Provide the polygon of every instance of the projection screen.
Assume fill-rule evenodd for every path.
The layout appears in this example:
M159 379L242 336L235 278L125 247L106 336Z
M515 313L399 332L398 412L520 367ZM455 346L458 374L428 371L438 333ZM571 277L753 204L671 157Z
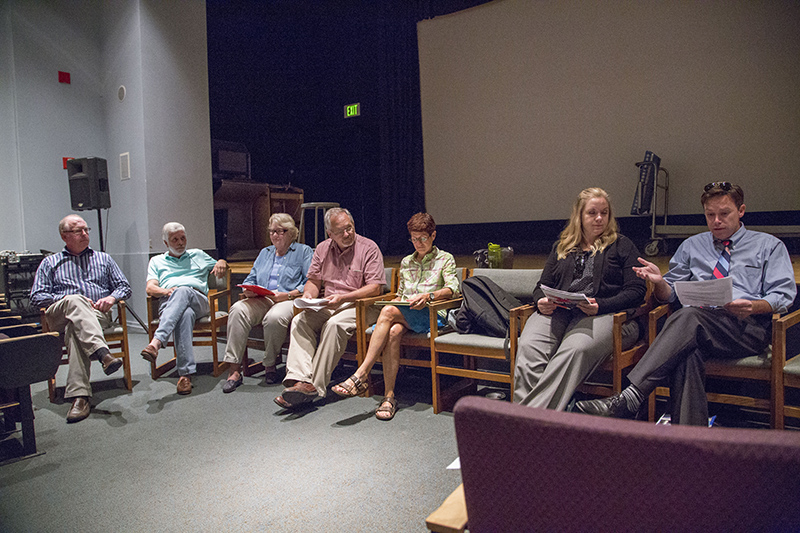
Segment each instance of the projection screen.
M467 10L418 23L427 209L443 224L564 219L577 192L588 186L602 186L613 196L618 215L629 212L638 177L634 162L641 161L646 150L654 150L670 173L670 213L699 213L699 192L705 183L722 179L742 184L749 211L797 210L800 198L800 60L800 2L758 1L681 2L590 0L585 2L500 0Z

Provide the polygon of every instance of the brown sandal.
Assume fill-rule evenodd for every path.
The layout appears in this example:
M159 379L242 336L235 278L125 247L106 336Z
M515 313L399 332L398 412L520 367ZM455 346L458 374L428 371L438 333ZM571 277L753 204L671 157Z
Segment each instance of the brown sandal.
M368 383L359 379L354 373L353 375L343 382L332 387L332 391L338 395L347 398L359 395L368 389ZM351 387L347 385L348 379L352 383Z
M392 419L395 415L397 406L397 402L395 397L389 397L387 396L382 399L379 406L376 410L375 415L379 420L388 421ZM388 416L379 416L380 414L384 414ZM388 406L384 405L388 403Z

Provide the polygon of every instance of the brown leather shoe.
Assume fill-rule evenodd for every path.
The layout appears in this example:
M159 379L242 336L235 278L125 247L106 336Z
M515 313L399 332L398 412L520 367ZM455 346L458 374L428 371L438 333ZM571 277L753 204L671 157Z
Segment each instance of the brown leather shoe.
M146 360L152 363L155 363L158 355L158 350L153 347L152 345L148 344L141 352L142 357Z
M177 393L181 395L187 395L191 393L192 387L191 378L188 376L181 376L178 381L177 386Z
M109 354L103 354L100 359L105 375L110 375L114 373L119 370L123 363L123 360L120 358L114 357Z
M293 406L297 406L301 404L310 402L317 398L318 394L315 387L311 383L305 382L298 382L293 386L284 390L281 395L285 401Z
M71 409L69 411L66 418L68 424L78 422L88 417L90 413L90 405L88 397L81 396L74 398Z

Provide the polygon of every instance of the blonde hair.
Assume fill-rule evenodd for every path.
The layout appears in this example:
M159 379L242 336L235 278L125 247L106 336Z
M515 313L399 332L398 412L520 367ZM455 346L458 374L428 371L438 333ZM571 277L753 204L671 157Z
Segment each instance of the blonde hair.
M593 187L582 190L573 206L569 220L560 235L557 247L557 256L559 260L564 258L573 250L580 247L583 236L582 219L583 211L588 201L595 198L602 198L606 200L609 212L608 225L604 231L591 245L592 256L603 250L617 240L618 232L618 225L614 216L609 196L602 188Z
M299 231L295 224L294 220L291 215L284 213L275 213L270 216L268 223L269 229L273 224L277 224L280 228L288 231L292 241L297 240L299 233Z

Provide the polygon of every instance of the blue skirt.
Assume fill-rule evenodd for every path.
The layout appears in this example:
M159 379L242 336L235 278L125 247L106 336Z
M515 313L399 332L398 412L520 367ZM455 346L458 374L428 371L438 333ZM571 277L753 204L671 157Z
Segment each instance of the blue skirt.
M403 315L411 330L416 333L428 333L430 330L430 316L428 308L420 309L412 309L408 306L397 306ZM445 325L444 319L438 315L437 326L441 327Z

